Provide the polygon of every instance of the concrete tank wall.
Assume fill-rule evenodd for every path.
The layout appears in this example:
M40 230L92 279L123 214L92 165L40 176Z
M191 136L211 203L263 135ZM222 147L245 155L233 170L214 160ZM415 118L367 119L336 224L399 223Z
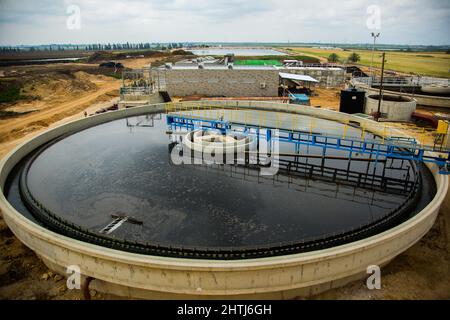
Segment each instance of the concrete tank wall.
M384 95L381 104L380 109L382 114L382 118L387 120L394 121L410 121L413 113L415 112L417 103L416 100L410 98L398 96L390 95ZM365 111L366 114L373 114L378 111L379 97L378 95L370 95L366 96Z
M164 99L163 98L159 92L156 92L152 94L141 94L143 95L135 94L125 94L121 95L121 98L119 102L119 109L124 109L122 108L141 106L149 104L154 104L163 103Z
M94 288L128 297L149 298L206 298L210 299L231 298L265 298L286 299L298 296L309 296L366 276L366 268L370 265L384 265L417 242L432 227L448 189L448 178L438 174L438 167L429 164L437 185L437 192L433 200L419 213L407 221L389 230L366 239L328 249L292 255L257 259L232 261L179 259L135 254L110 249L72 239L52 232L27 219L13 208L6 199L3 192L6 179L13 167L26 155L37 147L63 134L127 116L164 111L165 105L159 104L111 112L75 121L47 131L19 146L0 162L0 209L7 224L14 234L26 245L37 253L49 267L63 274L68 265L78 265L83 275L95 278L91 284ZM242 101L202 101L182 104L189 106L213 106L229 108L248 108L273 111L279 111L310 115L333 120L346 121L350 120L359 122L371 132L382 134L384 127L376 122L349 115L327 110L294 106L278 103Z
M384 90L385 94L399 95L405 97L413 98L417 101L417 105L428 107L432 107L445 108L445 109L450 108L450 97L445 97L431 96L414 94L404 93L395 92L395 91ZM365 90L370 94L378 94L380 89L375 89L369 88L365 85L361 84L356 84L356 87Z

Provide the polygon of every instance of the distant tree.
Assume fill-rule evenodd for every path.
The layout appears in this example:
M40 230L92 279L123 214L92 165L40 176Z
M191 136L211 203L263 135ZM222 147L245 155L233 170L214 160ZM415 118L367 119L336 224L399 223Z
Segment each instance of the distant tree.
M328 58L328 61L333 63L338 62L339 58L339 57L336 53L332 53Z
M348 60L351 62L356 63L361 60L361 59L360 55L356 53L352 53L349 57Z
M446 51L446 54L450 54L450 49Z

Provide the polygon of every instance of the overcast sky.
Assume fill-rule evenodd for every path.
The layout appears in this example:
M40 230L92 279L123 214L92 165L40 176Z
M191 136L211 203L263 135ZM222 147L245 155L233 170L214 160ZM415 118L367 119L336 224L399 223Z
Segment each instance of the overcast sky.
M315 42L366 43L371 41L368 25L373 28L379 26L381 34L380 43L411 44L450 44L450 0L36 0L0 0L0 45L68 43L149 42L212 42ZM376 5L380 10L379 16L376 9L367 10L371 5ZM81 13L78 20L77 7Z

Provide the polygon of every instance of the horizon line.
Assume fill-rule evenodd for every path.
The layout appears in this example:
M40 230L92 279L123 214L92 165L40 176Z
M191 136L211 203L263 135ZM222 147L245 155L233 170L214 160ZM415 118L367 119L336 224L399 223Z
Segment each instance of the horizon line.
M73 43L51 43L29 44L0 44L0 47L25 47L48 46L80 46L96 44L106 45L111 44L123 44L127 43L132 44L174 44L172 43L180 44L218 44L216 45L225 44L254 44L265 45L269 44L284 45L296 45L300 44L307 45L323 45L321 46L330 45L361 45L372 46L373 44L369 42L353 42L355 43L347 42L273 42L269 41L265 42L253 41L204 41L173 41L159 42L137 41L129 42L131 41L119 41L117 42L95 42ZM391 46L414 47L450 47L450 44L412 44L390 43L377 43L376 46Z

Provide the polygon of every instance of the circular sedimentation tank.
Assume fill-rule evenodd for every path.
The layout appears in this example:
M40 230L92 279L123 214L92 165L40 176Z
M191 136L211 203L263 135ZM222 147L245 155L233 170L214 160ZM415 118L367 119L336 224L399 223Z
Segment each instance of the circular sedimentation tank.
M373 159L368 155L353 153L350 161L348 151L328 149L325 158L321 147L279 142L231 127L227 133L196 128L169 129L166 119L167 105L151 105L91 117L52 129L23 144L3 160L0 173L2 192L0 202L4 218L13 232L42 258L49 267L62 273L70 265L78 265L83 275L93 277L92 285L100 290L132 297L151 298L186 297L190 298L233 297L286 298L309 295L337 286L364 275L367 267L374 264L383 265L420 239L432 225L446 192L448 181L440 176L435 167L396 159ZM184 116L251 124L261 132L269 128L276 136L276 128L299 132L382 141L377 134L383 131L375 122L330 111L275 103L215 101L179 104L168 112ZM211 149L215 158L228 162L205 162L202 155ZM242 158L238 159L237 149L242 150Z

